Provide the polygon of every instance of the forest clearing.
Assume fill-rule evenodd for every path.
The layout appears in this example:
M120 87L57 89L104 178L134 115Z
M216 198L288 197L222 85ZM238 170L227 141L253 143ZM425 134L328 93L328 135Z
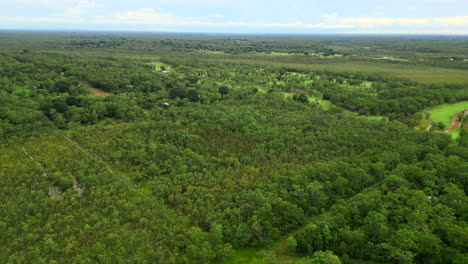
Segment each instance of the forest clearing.
M108 92L105 92L101 90L95 88L91 88L91 93L96 94L94 95L107 96L112 94Z

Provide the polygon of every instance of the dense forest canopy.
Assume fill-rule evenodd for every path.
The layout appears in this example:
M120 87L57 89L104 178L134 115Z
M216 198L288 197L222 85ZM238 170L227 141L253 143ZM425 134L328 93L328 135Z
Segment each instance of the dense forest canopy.
M421 127L421 120L430 118L430 108L443 105L463 105L468 99L468 49L466 37L400 36L267 36L109 33L25 32L0 32L0 263L450 263L467 263L468 227L467 223L468 141L465 107L456 108L455 127L449 129L441 122ZM437 70L436 81L419 81Z

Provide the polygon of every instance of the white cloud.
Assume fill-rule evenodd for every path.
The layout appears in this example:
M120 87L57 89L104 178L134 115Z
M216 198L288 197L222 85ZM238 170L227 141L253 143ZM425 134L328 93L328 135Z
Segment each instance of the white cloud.
M451 35L466 35L468 34L468 30L458 29L425 29L421 30L401 29L375 29L371 30L367 29L368 30L355 30L348 32L350 33L365 34L430 34Z
M464 24L468 24L468 16L465 16L461 17L449 17L441 18L439 17L435 18L435 20L437 23L448 24L460 25Z
M404 25L422 25L430 23L430 20L425 18L399 18L377 17L347 17L343 18L338 16L338 14L334 13L330 14L326 13L323 17L327 23L332 23L342 25L346 25L356 27L377 27L381 26Z
M406 24L419 24L421 25L430 23L430 20L425 18L399 18L398 20L397 18L397 23Z
M142 8L135 11L131 11L119 14L116 17L118 23L127 24L145 24L150 25L154 24L163 25L178 24L177 19L172 15L168 13L165 13L161 11L150 8Z
M339 19L340 24L351 25L359 26L368 27L383 25L390 25L394 23L395 23L395 19L385 18L380 18L360 17L354 17L352 18L345 18Z
M464 34L468 29L463 25L468 24L468 16L437 18L413 18L369 17L365 16L359 17L341 17L336 13L324 13L321 20L315 23L308 23L304 21L294 21L282 23L258 22L249 22L246 18L233 21L226 20L223 14L213 14L207 17L200 18L180 17L161 9L149 8L142 8L124 12L104 13L100 0L64 0L69 8L59 12L53 16L0 16L0 27L19 26L31 26L49 28L56 28L60 27L67 28L85 28L90 25L111 30L126 28L130 28L150 30L162 30L191 29L200 31L218 29L223 30L227 28L236 30L249 29L280 29L284 31L288 29L302 30L325 29L334 29L334 32L347 32L351 30L362 33L407 33ZM38 0L45 2L53 2L58 0Z
M188 18L181 18L168 13L150 8L140 8L142 9L118 14L111 17L103 17L93 22L98 24L127 25L164 26L212 27L217 28L226 27L257 28L276 28L307 29L322 28L320 29L333 28L352 28L352 25L338 25L321 23L313 24L301 22L279 23L255 23L234 21L220 22L212 22ZM221 18L223 17L219 16L217 17Z
M238 22L228 22L226 23L217 23L212 25L227 26L235 26L249 28L266 28L299 29L320 29L343 28L352 28L355 26L349 25L338 25L321 23L313 24L305 23L301 22L281 23L260 23Z

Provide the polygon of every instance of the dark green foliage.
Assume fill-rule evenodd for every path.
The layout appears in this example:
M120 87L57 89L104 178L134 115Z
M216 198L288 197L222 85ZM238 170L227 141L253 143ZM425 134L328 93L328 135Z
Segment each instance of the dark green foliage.
M219 89L219 93L223 95L225 95L229 93L229 88L226 86L221 86Z
M189 101L192 102L197 102L201 100L199 93L198 94L197 90L193 89L189 89L188 91L187 89L187 93L186 95Z
M187 95L187 91L184 87L176 86L178 87L173 87L169 92L169 96L171 99L180 98L182 99L186 97ZM192 91L192 97L194 94ZM194 99L196 98L192 98L190 99ZM193 91L195 90L191 90ZM195 92L196 94L196 91Z
M61 80L55 83L55 87L56 91L60 92L61 93L69 92L70 86L71 88L71 83L65 80Z
M309 101L307 96L304 94L294 94L293 96L293 100L303 103L308 103L308 101Z

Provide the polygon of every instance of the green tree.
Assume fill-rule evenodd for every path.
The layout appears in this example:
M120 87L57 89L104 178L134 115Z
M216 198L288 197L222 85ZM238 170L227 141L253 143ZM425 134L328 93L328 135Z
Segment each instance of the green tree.
M228 87L226 86L222 86L218 88L220 89L218 90L221 95L225 95L229 94L230 91Z
M198 92L196 91L198 90L193 89L189 89L188 91L187 89L187 93L186 95L189 101L193 102L197 102L200 101L200 96Z
M171 99L180 98L186 98L187 94L187 92L185 88L181 86L177 86L173 88L169 91L169 96Z
M303 94L294 94L293 96L293 100L303 103L308 103L309 101L307 95Z
M332 251L326 250L328 251L316 251L313 255L312 257L308 257L297 262L299 264L340 264L342 263L339 258L339 257L335 255Z

